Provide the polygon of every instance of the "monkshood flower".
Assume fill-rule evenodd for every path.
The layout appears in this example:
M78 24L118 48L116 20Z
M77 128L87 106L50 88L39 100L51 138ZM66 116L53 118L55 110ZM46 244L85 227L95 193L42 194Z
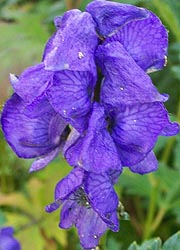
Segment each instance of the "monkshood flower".
M142 163L149 166L151 161L151 168L144 168L143 173L156 169L157 162L153 153L151 152L159 135L176 135L179 129L178 124L169 122L167 111L161 103L167 101L168 97L166 94L160 94L152 83L150 78L145 71L160 69L164 64L167 51L167 31L157 17L149 11L138 7L101 0L97 0L88 5L84 13L78 10L67 11L63 16L55 19L55 23L57 30L47 42L41 63L27 69L18 77L11 75L10 79L15 92L19 99L18 110L13 103L14 97L10 99L4 109L2 116L2 127L8 142L16 153L21 157L28 158L41 157L30 170L40 169L55 157L59 151L60 142L53 133L49 143L37 142L33 138L39 138L38 132L46 131L46 135L51 134L51 124L44 122L45 129L36 129L39 125L30 119L39 108L43 111L38 113L38 118L41 122L41 115L51 108L50 116L57 116L61 121L57 127L57 138L64 134L65 125L69 124L80 133L80 148L74 152L73 156L68 156L74 142L67 143L64 152L66 158L71 165L84 166L87 171L96 171L101 172L106 171L110 168L119 170L125 165L135 169L136 164ZM16 129L16 117L24 116L24 106L29 111L28 115L22 126L26 128L31 124L32 138L25 135L25 139L21 138L22 129ZM97 65L99 66L104 77L102 81L97 80ZM95 99L100 105L99 111L94 111L93 104ZM126 113L128 114L125 124L133 123L122 128L123 120ZM153 132L147 127L153 122L158 129L153 128ZM142 129L147 131L139 141ZM101 164L102 150L105 160ZM138 26L142 32L139 38ZM49 137L45 136L45 140L49 142ZM54 135L55 139L52 143L51 139ZM132 37L134 43L129 43ZM98 116L102 122L97 122ZM144 116L148 118L144 122ZM150 37L153 42L149 43ZM102 127L101 131L98 126ZM11 126L13 130L11 134Z
M102 0L103 1L94 1L87 6L85 13L78 10L67 11L63 16L55 19L55 23L57 30L49 40L46 45L42 61L41 63L26 70L20 75L18 85L16 81L11 81L14 89L17 94L26 101L31 103L36 99L46 95L54 109L69 123L79 131L85 130L87 118L86 116L90 110L93 100L94 93L93 93L96 82L96 67L94 59L96 48L101 41L97 37L103 38L111 34L115 34L123 27L130 23L136 22L137 20L142 21L149 18L150 12L144 9L129 5L110 2ZM165 57L167 46L167 34L165 29L162 25L157 17L154 17L156 23L153 34L161 31L162 37L158 38L164 41L162 47L156 38L156 51L152 46L153 56L151 52L144 54L143 46L139 45L137 54L139 55L143 64L150 61L159 61ZM149 42L149 38L145 33L143 38L146 44L146 38ZM126 45L126 36L125 40L121 39L120 42ZM153 25L148 25L148 34ZM152 62L151 67L157 67ZM147 24L142 23L142 26ZM134 51L131 55L136 53Z
M60 222L59 226L62 228L67 229L75 225L78 231L79 236L81 245L82 245L83 249L94 249L98 244L100 238L108 228L115 232L119 231L119 224L117 215L118 203L118 198L113 188L113 186L117 180L118 176L120 175L120 171L111 171L100 175L84 171L83 168L75 167L69 174L56 185L55 192L55 201L51 204L46 207L46 212L52 212L62 206L60 218Z
M87 131L82 135L75 130L71 132L70 136L68 138L63 150L66 159L70 165L83 167L87 171L94 172L99 174L111 169L121 171L122 166L127 166L134 172L142 174L157 170L157 160L152 150L157 140L158 136L162 135L169 136L177 134L179 130L179 127L177 123L171 123L169 120L168 115L166 110L161 102L150 102L148 103L136 103L127 105L121 104L118 109L111 109L107 112L105 112L104 107L98 103L94 103L92 114L91 114Z
M15 230L11 227L2 227L4 228L0 228L0 249L3 250L21 250L21 247L19 242L13 237L14 231Z
M26 158L37 158L33 163L31 167L30 171L38 170L46 166L49 162L55 158L63 147L66 136L67 131L66 126L67 125L62 118L51 106L46 98L41 99L38 103L30 105L30 106L20 98L17 94L13 94L11 98L7 101L3 110L1 119L2 127L5 136L7 141L12 148L19 157Z
M89 111L91 107L93 92L96 82L97 76L96 67L94 59L94 53L98 43L98 38L95 29L95 24L90 14L86 12L83 13L78 10L72 10L66 12L62 17L55 21L57 28L57 30L47 43L41 63L27 69L19 76L18 81L14 80L14 76L11 77L11 83L15 92L25 101L30 104L46 96L53 107L66 121L80 131L84 129L86 120L81 117L85 117Z
M96 29L99 36L103 39L104 43L109 43L114 41L118 41L122 44L125 49L138 65L146 71L149 72L155 71L161 69L166 64L166 60L168 43L168 36L167 32L160 19L154 14L150 11L145 9L138 9L144 12L144 17L140 18L139 13L137 13L136 7L131 5L118 3L102 0L96 0L87 5L86 11L90 13L95 21L97 26ZM133 18L130 18L132 14L133 14Z

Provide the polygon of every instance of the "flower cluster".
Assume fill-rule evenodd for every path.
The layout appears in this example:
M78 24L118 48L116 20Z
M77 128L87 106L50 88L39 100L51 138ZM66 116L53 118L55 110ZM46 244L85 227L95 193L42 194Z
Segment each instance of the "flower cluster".
M3 250L20 250L21 248L20 244L19 243L13 236L14 231L12 227L3 227L5 228L0 228L0 249Z
M55 201L46 207L46 212L51 212L58 208L62 205L60 227L69 228L74 224L77 228L83 249L95 249L103 233L109 228L113 231L119 231L119 224L117 215L118 199L113 187L124 167L128 167L132 172L143 174L157 170L157 161L153 149L159 136L173 136L179 132L179 124L170 122L167 111L163 103L168 100L168 94L160 94L150 79L148 73L162 69L166 62L168 41L167 32L158 17L148 10L130 5L101 0L96 0L88 4L84 13L76 9L68 11L62 16L55 18L56 31L50 38L47 43L40 63L27 69L19 76L11 74L10 79L14 93L4 106L1 119L2 127L6 140L19 157L26 158L36 158L29 171L35 171L43 168L61 152L67 161L73 168L69 175L58 183L55 190Z

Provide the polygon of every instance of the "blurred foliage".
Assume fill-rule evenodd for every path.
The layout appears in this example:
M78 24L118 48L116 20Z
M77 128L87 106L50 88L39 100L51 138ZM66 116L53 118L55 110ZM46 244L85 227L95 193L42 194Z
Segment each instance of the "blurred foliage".
M108 231L103 249L112 250L180 250L180 233L175 234L180 227L180 135L170 138L159 138L155 150L159 163L158 172L143 176L132 173L127 169L122 174L116 187L119 197L130 217L130 221L121 219L121 229L119 233L115 233ZM32 249L39 250L79 250L80 248L75 230L64 231L58 228L59 216L59 211L49 214L44 213L44 206L53 201L53 193L55 185L70 169L62 159L58 158L44 170L38 173L29 174L28 169L31 162L18 159L12 152L0 133L0 225L12 225L17 229L16 234L22 245L22 250L28 250ZM65 1L41 0L36 1L14 0L0 0L0 60L1 64L0 85L0 102L2 106L12 90L9 84L8 77L9 73L19 74L27 67L40 61L45 44L48 38L54 31L53 18L71 8L80 8L82 11L90 0L69 0ZM151 10L159 16L169 32L169 54L167 67L161 71L150 74L159 91L168 93L170 98L166 105L173 119L180 122L180 5L180 0L121 0L116 2L135 4ZM151 239L153 237L161 237Z

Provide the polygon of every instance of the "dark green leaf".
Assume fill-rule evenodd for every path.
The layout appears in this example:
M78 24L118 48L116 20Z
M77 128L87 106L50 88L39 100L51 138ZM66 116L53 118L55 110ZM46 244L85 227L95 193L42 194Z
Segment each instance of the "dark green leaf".
M180 231L178 232L169 238L164 244L162 250L180 250Z
M129 250L161 250L161 246L162 244L160 238L155 238L157 239L152 239L144 242L141 246L137 245L137 243L136 242L132 243L128 249Z

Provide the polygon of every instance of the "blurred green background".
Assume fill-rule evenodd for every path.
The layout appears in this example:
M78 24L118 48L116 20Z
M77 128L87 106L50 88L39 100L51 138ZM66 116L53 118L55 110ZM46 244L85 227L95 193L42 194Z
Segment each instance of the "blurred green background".
M58 228L59 216L59 210L51 214L44 213L44 206L53 201L53 195L55 184L69 172L70 168L60 156L45 169L37 173L29 174L28 171L31 161L18 159L9 147L3 138L2 132L0 130L0 226L13 225L16 230L16 236L22 244L22 250L79 250L80 248L75 229L65 231ZM121 229L119 233L113 233L109 231L102 241L102 249L111 250L127 250L130 244L134 241L141 245L144 240L157 236L161 238L163 242L180 229L180 135L170 138L159 138L155 151L159 162L159 170L155 173L143 176L131 173L127 170L122 174L116 188L119 197L130 217L130 220L120 219ZM85 0L50 1L42 0L37 1L11 0L0 0L0 104L2 110L3 104L12 92L9 82L9 73L19 74L27 67L35 64L40 61L45 44L48 38L55 30L53 23L54 16L62 15L67 9L76 8L83 10L89 1ZM165 104L172 119L180 122L180 0L122 0L116 2L130 3L150 9L159 16L169 32L169 54L167 67L161 71L150 74L159 91L170 94L170 100ZM131 244L130 250L148 249L146 245L141 248Z

